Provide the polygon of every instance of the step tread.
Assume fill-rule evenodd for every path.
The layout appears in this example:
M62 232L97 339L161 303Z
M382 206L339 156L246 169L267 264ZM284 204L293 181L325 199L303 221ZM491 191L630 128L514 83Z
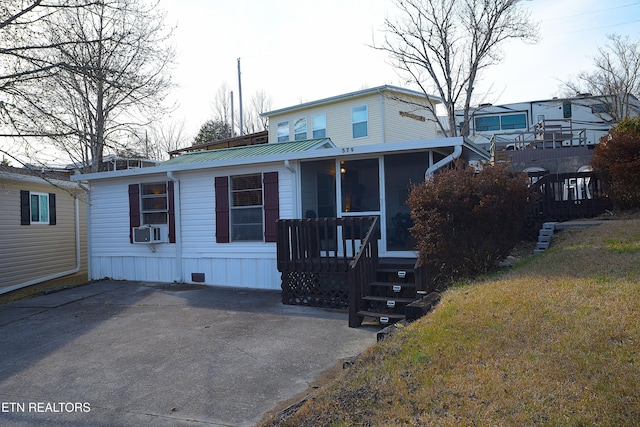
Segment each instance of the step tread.
M366 296L362 297L363 300L372 301L382 301L380 302L389 301L394 301L398 303L408 303L412 302L416 300L416 298L398 297L388 296L390 297L378 296Z
M379 266L376 268L376 272L387 273L395 273L399 271L403 271L409 274L409 273L414 274L415 272L414 268L399 268L391 266L389 267L383 266Z
M387 287L392 288L395 284L404 288L416 288L416 284L410 282L406 283L398 282L389 282L376 281L368 283L370 286Z
M405 318L404 314L390 313L386 313L367 311L358 311L357 315L364 316L375 317L379 318L382 317L386 317L390 319L395 319L400 320Z

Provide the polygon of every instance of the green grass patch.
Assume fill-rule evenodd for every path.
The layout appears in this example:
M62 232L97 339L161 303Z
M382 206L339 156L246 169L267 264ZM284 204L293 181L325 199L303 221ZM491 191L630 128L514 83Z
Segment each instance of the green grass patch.
M335 381L325 386L290 418L263 424L289 426L312 425L359 426L365 425L450 426L485 425L526 425L547 426L568 425L631 426L640 423L640 321L640 220L606 222L600 226L562 234L554 239L553 249L520 263L509 272L449 289L433 312L368 349L358 360Z

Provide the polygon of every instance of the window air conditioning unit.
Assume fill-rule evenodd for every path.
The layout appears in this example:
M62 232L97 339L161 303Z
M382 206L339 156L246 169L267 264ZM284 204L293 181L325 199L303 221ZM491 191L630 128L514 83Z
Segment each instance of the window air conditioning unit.
M155 243L160 243L165 241L162 237L161 228L155 226L146 225L142 226L133 228L133 243L142 243L146 244Z

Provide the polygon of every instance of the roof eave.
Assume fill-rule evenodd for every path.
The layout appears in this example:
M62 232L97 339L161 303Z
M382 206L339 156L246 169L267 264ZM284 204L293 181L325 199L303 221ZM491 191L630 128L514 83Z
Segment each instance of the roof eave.
M364 89L357 91L317 100L266 112L261 113L260 116L264 117L268 117L317 106L346 100L386 91L399 93L411 96L415 96L425 98L435 103L441 103L441 98L433 95L427 95L421 92L390 85L384 85L376 87Z
M301 152L279 153L261 156L250 157L177 164L137 169L77 175L72 176L73 181L86 181L130 177L188 171L204 169L236 167L252 164L263 164L297 160L307 160L327 158L341 158L371 154L387 154L457 146L461 145L465 148L470 149L488 158L488 153L482 154L483 150L473 144L466 142L460 137L453 138L441 138L390 143L365 145L350 147L343 147L325 148Z

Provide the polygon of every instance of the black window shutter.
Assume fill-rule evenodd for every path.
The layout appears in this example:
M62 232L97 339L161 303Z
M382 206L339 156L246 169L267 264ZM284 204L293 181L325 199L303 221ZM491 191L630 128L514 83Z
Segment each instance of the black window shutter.
M215 178L216 223L216 243L229 243L230 239L230 219L229 196L229 178L225 176Z
M167 186L168 208L168 220L169 222L168 226L169 232L168 230L169 243L176 243L176 235L175 212L174 185L174 181L168 181Z
M130 229L129 237L130 239L130 243L133 243L133 227L140 227L140 188L139 184L130 184L129 187L129 207Z
M54 193L49 193L49 225L56 225L56 194Z
M20 190L20 203L21 221L21 225L30 225L30 192L25 190Z
M278 172L271 172L269 173L265 173L263 177L264 199L264 216L265 242L277 242L277 221L279 218L279 201L278 178Z

